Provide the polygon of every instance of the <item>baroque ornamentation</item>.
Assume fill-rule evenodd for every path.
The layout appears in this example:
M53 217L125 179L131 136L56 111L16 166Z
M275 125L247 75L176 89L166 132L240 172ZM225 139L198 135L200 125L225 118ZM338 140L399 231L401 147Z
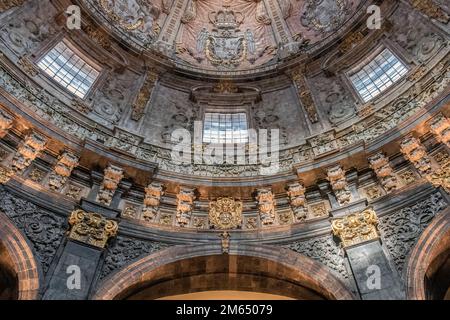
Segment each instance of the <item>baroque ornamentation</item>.
M433 134L437 140L441 143L446 144L449 148L450 146L450 120L442 114L438 114L437 116L432 119L429 123L430 129Z
M215 201L210 202L209 207L209 219L211 227L219 229L233 229L240 228L242 224L242 215L243 203L240 201L236 201L232 198L220 198Z
M177 208L176 219L178 226L182 227L186 227L189 223L191 219L193 208L194 210L194 201L196 198L195 189L188 188L182 187L177 195Z
M294 242L285 246L287 248L304 255L317 261L325 265L337 273L340 277L347 280L349 276L344 263L344 258L343 253L340 248L336 245L331 236L327 235L328 236L318 237L307 240Z
M11 128L13 124L13 118L9 115L0 110L0 138L3 138L8 132Z
M301 222L306 220L308 212L306 204L306 199L305 194L306 188L302 184L297 182L287 186L287 193L294 216L297 222Z
M424 146L422 144L418 139L411 136L409 136L402 141L400 146L400 150L406 159L410 161L414 166L422 175L426 176L432 173L432 166L431 161Z
M0 13L3 12L4 12L14 7L16 7L20 6L24 4L25 0L3 0L0 4Z
M60 155L52 173L50 174L48 183L50 188L54 190L60 190L64 186L71 174L74 168L78 165L79 161L79 157L70 151L66 151Z
M117 188L124 175L123 174L123 169L117 166L111 164L104 170L104 176L102 184L100 187L97 197L97 201L102 203L106 205L110 204Z
M63 227L64 223L64 218L60 217L55 213L49 212L26 200L16 197L5 191L0 191L0 210L6 214L14 223L20 229L21 229L32 244L36 252L37 260L41 263L44 273L47 273L50 265L62 241L65 231Z
M224 231L224 232L220 234L222 248L222 252L223 254L227 254L229 253L230 245L230 234L226 231Z
M316 106L311 92L308 87L305 77L303 73L298 71L293 74L292 78L296 87L301 103L307 113L309 120L313 123L317 123L319 120Z
M81 210L74 210L69 217L69 224L71 227L69 235L69 238L100 248L105 248L106 245L109 239L117 235L118 227L117 221L105 219L102 215L95 213L88 213Z
M337 219L332 220L332 228L334 235L338 236L342 242L344 248L352 246L379 238L377 229L378 219L374 209L367 209L360 213L351 214Z
M393 170L389 162L389 160L384 154L380 152L369 158L370 167L374 170L377 176L386 192L390 192L398 188L398 184L397 179L394 174Z
M197 36L197 53L195 57L200 63L203 59L203 54L212 65L228 68L239 66L244 60L248 60L253 63L256 57L253 57L256 52L256 45L253 32L249 29L242 33L239 28L243 21L244 17L241 12L235 12L226 7L216 12L210 12L210 22L214 27L210 33L205 26Z
M303 9L303 14L301 18L301 21L304 26L320 33L327 33L335 30L343 24L349 12L349 8L350 6L347 0L306 0Z
M164 249L168 247L169 245L160 242L152 241L147 241L129 238L122 236L118 236L115 240L106 250L106 257L100 275L101 280L114 271L122 268L128 264L142 256L145 256Z
M260 220L263 226L266 226L274 224L276 216L275 215L275 211L276 201L274 195L270 189L261 188L257 190L256 195L256 199L258 203L258 209L260 217Z
M18 63L19 66L21 66L24 72L32 77L34 77L38 75L39 74L39 70L27 56L26 55L21 57L20 57L17 63Z
M417 241L421 234L431 222L435 215L449 206L439 192L435 192L426 198L383 217L379 218L379 223L378 227L383 241L391 256L399 272L402 273L406 260L410 251Z
M428 16L437 20L443 23L448 23L449 21L449 17L447 13L438 5L432 0L410 0L411 5L416 9Z
M144 206L142 210L142 219L149 222L153 222L159 212L159 208L161 199L165 192L165 187L161 184L156 182L152 182L145 190Z
M146 107L150 100L153 90L158 79L158 75L155 71L151 70L147 72L145 81L140 90L138 96L136 100L132 106L132 113L131 118L136 121L139 121L143 117Z
M31 165L32 161L38 156L45 147L47 140L46 138L36 133L31 133L21 142L8 168L0 167L0 183L7 183L13 175L23 173L24 170Z
M308 140L308 142L311 146L314 154L316 158L317 157L324 155L328 153L337 151L339 150L339 146L335 137L335 132L333 131L329 131L331 132L324 133L316 136Z
M327 170L327 177L338 201L341 206L346 204L351 201L351 193L348 188L347 180L346 179L345 172L340 165L335 165L337 166L332 167Z

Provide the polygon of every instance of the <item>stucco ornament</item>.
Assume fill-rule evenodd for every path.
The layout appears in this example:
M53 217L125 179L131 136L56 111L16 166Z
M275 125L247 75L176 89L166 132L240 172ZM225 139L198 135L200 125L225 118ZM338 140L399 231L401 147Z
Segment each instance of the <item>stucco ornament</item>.
M218 200L210 203L209 217L211 225L215 228L220 229L235 229L240 227L242 223L242 210L243 206L242 202L236 201L232 198L219 198Z
M349 4L347 0L306 0L303 10L304 12L301 18L301 23L306 27L321 33L327 33L335 30L344 23L348 13Z

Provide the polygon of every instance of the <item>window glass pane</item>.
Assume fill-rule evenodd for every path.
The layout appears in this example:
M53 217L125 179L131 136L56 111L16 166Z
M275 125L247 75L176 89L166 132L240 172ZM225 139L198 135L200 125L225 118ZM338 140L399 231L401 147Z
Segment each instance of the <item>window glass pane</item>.
M409 71L404 64L396 58L389 49L386 49L376 57L360 71L349 78L365 103L377 96L396 82Z
M206 113L205 118L203 140L204 143L223 143L227 144L240 143L247 143L247 121L245 113L224 114L222 113Z
M41 59L38 63L39 68L40 68L58 83L69 91L81 98L84 98L100 73L70 49L64 42L60 42Z

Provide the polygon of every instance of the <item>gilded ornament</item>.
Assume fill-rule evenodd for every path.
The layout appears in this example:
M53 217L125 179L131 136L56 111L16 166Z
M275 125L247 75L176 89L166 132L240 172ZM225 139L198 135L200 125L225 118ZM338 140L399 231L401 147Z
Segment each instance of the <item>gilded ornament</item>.
M239 201L236 201L232 198L226 198L220 198L215 201L211 202L209 206L209 219L211 227L218 229L233 229L240 228L242 224L242 217L243 203Z

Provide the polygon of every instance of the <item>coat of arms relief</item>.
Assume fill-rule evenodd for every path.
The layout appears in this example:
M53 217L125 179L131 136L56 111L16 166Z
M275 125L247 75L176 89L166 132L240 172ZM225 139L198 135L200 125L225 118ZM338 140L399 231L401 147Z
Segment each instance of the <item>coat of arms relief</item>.
M243 14L229 9L226 5L222 10L210 12L209 16L209 20L212 26L211 32L205 27L200 31L197 37L197 53L195 57L199 62L206 58L213 66L220 67L233 68L239 66L245 59L251 63L255 62L255 46L254 33L249 29L243 30L239 29L243 22L244 18Z

